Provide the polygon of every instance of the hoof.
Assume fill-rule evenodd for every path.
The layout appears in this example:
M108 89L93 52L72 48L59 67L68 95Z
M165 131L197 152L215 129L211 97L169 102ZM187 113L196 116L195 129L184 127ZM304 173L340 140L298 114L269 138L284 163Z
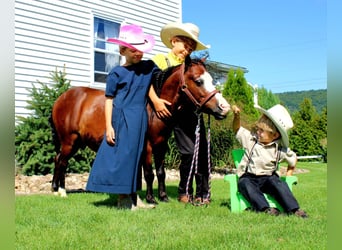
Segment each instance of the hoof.
M162 202L169 202L169 199L167 195L163 195L165 196L159 196L159 200Z
M164 191L160 192L159 191L159 196L158 197L161 202L169 202L169 199L166 192Z
M58 187L52 186L51 187L51 192L55 193L56 191L58 194Z
M53 195L63 197L67 197L66 190L64 189L59 188L58 191L53 191Z
M154 196L150 195L146 195L146 202L150 204L155 204L155 205L159 203L155 200Z
M58 196L59 195L58 188L51 187L51 192L54 194L52 195Z
M58 191L59 195L62 197L67 197L66 190L63 188L59 188Z

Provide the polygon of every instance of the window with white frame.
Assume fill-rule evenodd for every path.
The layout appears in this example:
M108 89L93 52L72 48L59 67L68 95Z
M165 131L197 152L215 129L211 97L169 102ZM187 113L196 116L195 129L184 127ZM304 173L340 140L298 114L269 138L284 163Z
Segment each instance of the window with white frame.
M111 69L115 66L120 65L120 57L118 45L112 43L108 43L107 40L109 38L117 38L119 35L120 23L112 21L97 17L94 17L94 71L94 80L95 84L102 84L106 82L106 78Z

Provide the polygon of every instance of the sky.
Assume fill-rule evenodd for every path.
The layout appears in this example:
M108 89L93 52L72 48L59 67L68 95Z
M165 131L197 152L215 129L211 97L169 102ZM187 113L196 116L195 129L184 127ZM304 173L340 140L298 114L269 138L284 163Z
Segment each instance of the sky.
M224 0L199 1L189 0L182 0L182 15L183 22L190 22L196 24L200 29L199 37L201 42L211 45L209 52L209 60L247 68L248 72L244 76L250 84L265 88L273 93L280 93L294 91L327 89L327 0L243 0L234 1Z

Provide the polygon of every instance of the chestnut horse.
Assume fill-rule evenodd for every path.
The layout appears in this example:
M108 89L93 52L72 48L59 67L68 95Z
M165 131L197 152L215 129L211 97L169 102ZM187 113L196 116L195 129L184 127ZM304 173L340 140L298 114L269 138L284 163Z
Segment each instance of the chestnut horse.
M79 148L84 148L87 146L92 150L96 152L104 136L105 128L105 121L104 108L105 98L104 91L86 87L73 87L61 95L54 104L52 111L52 126L56 150L55 165L52 182L52 191L62 196L66 197L65 182L65 176L68 160L76 153ZM170 68L157 75L153 81L154 86L160 97L172 103L169 109L172 116L184 105L194 105L194 112L204 112L212 115L217 119L224 119L230 109L230 105L214 87L211 76L207 71L204 64L201 60L187 60L184 64ZM143 154L143 169L147 188L146 193L146 200L150 203L157 203L153 194L153 185L154 175L152 165L152 157L153 155L158 182L158 187L159 199L166 202L168 199L166 192L165 181L164 158L167 151L167 141L171 134L175 121L171 118L162 120L157 117L151 105L148 102L147 106L149 121L145 148Z

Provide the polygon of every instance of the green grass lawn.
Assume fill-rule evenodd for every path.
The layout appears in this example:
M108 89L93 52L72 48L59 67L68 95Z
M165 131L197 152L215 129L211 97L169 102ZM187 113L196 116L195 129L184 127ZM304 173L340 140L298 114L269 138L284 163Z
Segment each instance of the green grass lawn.
M190 249L302 249L327 249L327 164L319 163L298 163L297 168L306 169L308 173L298 174L299 183L293 187L293 192L303 210L308 213L309 219L304 219L292 216L285 216L274 217L264 214L245 212L238 214L231 213L228 206L229 192L229 184L221 179L212 180L212 202L209 207L198 207L177 203L177 182L170 182L166 184L171 201L167 203L161 203L153 210L124 211L115 209L117 196L110 196L106 194L84 193L76 193L68 194L68 198L62 198L51 195L40 195L16 196L15 205L15 249L22 249ZM140 196L144 197L144 188Z

